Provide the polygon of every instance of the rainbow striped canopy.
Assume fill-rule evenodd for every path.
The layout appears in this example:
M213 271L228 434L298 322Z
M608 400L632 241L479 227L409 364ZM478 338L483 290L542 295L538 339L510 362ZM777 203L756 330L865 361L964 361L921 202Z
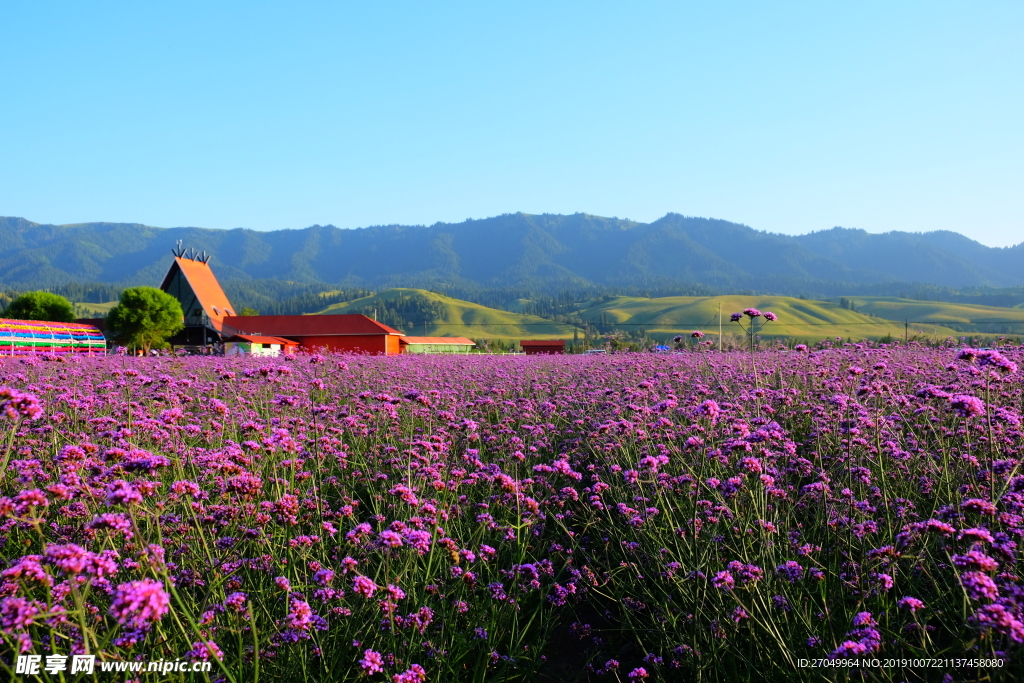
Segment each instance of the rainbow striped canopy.
M27 320L0 319L0 355L53 354L81 353L102 355L106 349L106 341L99 329L91 325L78 323L67 323Z

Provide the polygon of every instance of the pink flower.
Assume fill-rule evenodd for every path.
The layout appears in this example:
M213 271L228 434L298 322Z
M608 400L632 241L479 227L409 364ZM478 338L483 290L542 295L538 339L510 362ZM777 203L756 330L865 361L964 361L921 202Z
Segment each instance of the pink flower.
M290 627L299 630L308 630L313 621L313 613L311 608L307 602L297 599L293 599L288 617L288 623Z
M925 604L920 599L910 596L906 596L899 599L897 605L902 608L907 609L912 613L915 613L920 610L925 608Z
M42 417L43 411L35 395L21 392L9 387L0 387L0 416L5 416L13 421L23 417L32 420L36 420Z
M221 650L214 641L202 641L193 643L193 649L188 652L187 656L192 659L197 659L205 661L209 660L211 656L218 660L222 660L224 656Z
M366 649L363 654L363 658L359 660L361 667L370 675L383 672L383 659L380 653L370 649Z
M353 590L366 598L370 598L378 590L378 586L373 581L367 577L362 575L357 575L353 580Z
M730 590L735 586L735 581L732 575L729 571L719 571L712 580L712 585L721 590Z
M417 664L413 664L409 669L404 672L399 674L395 674L392 678L393 683L423 683L426 679L426 672L423 667Z
M123 504L128 505L141 503L143 499L142 495L126 481L120 479L113 482L109 485L107 497L107 504L112 505Z
M170 596L164 589L162 584L150 578L122 584L117 587L109 612L121 625L143 630L147 630L164 616L169 610Z

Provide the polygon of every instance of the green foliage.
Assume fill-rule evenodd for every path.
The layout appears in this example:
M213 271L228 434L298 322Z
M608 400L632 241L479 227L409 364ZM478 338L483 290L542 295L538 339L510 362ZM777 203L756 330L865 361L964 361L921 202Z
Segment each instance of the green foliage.
M75 318L74 308L68 300L61 296L49 292L36 291L23 294L14 299L2 314L8 318L26 320L37 320L59 322L73 322Z
M183 314L179 302L173 297L158 289L150 287L137 287L124 290L121 294L119 304L113 308L107 318L107 327L115 332L118 343L127 346L141 347L147 353L152 348L160 348L166 345L166 339L183 328Z
M94 285L70 284L100 279L109 288L156 283L168 267L166 247L181 238L186 245L216 254L215 270L223 283L238 282L234 289L225 286L237 307L248 305L269 314L266 282L274 280L272 301L283 302L286 291L317 287L317 291L419 287L498 308L518 298L532 300L539 310L520 311L540 315L551 303L542 299L557 292L595 290L617 295L656 296L756 292L824 298L843 296L896 296L1008 306L1024 303L1020 274L1024 263L1024 246L1002 249L989 248L953 233L870 235L862 231L838 229L800 236L769 234L732 222L669 214L648 224L589 215L532 215L520 213L458 223L424 226L381 226L345 231L328 225L265 234L247 230L161 229L138 225L91 223L58 228L0 216L0 282L15 288L85 287L85 297L58 291L74 301L102 302L114 298ZM491 301L503 291L515 290L517 296Z
M261 315L293 315L316 312L331 304L348 301L374 294L370 290L358 288L339 288L325 282L307 282L301 283L274 279L242 280L222 279L221 284L226 294L235 305L236 309L247 308L260 311Z
M574 327L535 316L499 310L432 292L414 289L396 288L371 296L329 306L320 311L321 314L363 314L402 331L411 336L461 336L476 339L571 338Z
M52 287L51 291L64 297L72 302L100 304L111 301L116 301L120 295L122 288L111 284L94 282L80 283L73 282Z
M75 301L73 304L75 309L76 318L106 318L112 308L116 306L119 301L115 300L100 303L84 302Z
M858 312L869 316L901 322L905 320L910 321L910 334L919 333L925 328L916 323L932 323L939 324L955 333L994 334L1024 334L1024 311L1020 308L1010 308L982 305L978 303L956 303L937 301L903 299L894 297L858 297L847 299Z
M241 316L258 316L261 314L257 310L247 306L242 308L239 314Z

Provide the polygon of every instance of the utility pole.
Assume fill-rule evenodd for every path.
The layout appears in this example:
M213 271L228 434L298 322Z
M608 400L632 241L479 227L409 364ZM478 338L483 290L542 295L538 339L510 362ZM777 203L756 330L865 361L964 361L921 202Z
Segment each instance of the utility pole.
M908 319L905 319L905 344L907 344L909 339L909 324Z
M721 354L722 350L722 304L720 300L719 305L719 333L718 344L719 348L718 349Z

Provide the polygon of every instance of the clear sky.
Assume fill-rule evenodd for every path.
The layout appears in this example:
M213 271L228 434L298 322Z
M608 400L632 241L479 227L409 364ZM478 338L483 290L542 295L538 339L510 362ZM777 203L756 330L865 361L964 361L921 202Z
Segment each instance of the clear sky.
M268 230L330 223L341 227L452 222L507 213L588 213L650 221L670 212L727 219L768 231L798 234L840 225L873 231L953 229L994 247L1024 242L1024 2L749 2L322 2L0 2L0 214L49 223L104 221Z

